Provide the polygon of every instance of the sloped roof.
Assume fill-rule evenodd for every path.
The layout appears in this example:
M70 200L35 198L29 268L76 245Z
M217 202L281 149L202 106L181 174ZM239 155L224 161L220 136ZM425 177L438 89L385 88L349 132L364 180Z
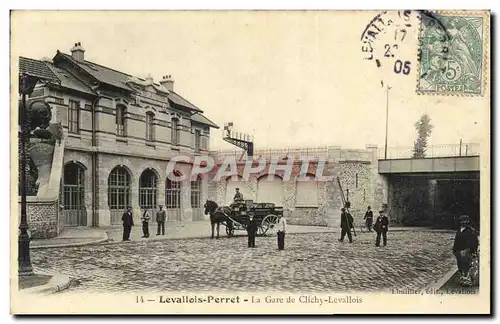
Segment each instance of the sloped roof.
M192 118L192 121L202 124L207 125L214 128L219 129L219 126L214 123L211 121L206 117L200 113L195 113L197 114L192 115L191 120Z
M75 60L71 55L61 52L57 52L66 58L83 69L85 71L101 82L129 91L135 91L126 83L135 78L133 76L89 61L80 62ZM178 94L173 91L169 91L167 98L175 104L179 105L198 112L203 112L201 110ZM159 87L153 84L155 88ZM165 91L160 89L163 93Z
M170 90L168 95L168 99L173 102L173 103L181 106L186 107L198 112L204 112L198 108L188 101L175 92L171 90Z
M24 57L19 57L19 74L25 73L39 77L44 79L58 82L60 81L50 68L42 61Z
M52 63L42 62L46 64L59 79L61 81L60 85L63 87L79 91L85 93L95 95L97 94L89 87L79 80L74 76L70 73L62 69L55 66Z
M80 62L74 59L71 55L64 53L58 52L72 62L77 65L85 71L101 82L120 88L126 90L131 91L134 90L125 83L131 75L111 69L95 63L88 61Z

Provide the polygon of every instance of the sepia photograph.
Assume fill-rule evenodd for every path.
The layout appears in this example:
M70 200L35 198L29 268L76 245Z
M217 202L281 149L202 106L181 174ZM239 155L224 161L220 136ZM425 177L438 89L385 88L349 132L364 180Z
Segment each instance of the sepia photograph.
M491 149L490 144L490 12L453 10L265 11L63 11L11 10L10 20L11 130L10 282L12 314L487 314L491 313L490 206Z

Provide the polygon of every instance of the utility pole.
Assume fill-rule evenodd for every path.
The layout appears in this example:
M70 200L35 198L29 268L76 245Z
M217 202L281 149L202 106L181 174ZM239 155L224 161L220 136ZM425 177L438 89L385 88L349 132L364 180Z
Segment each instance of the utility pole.
M389 86L387 86L386 97L386 122L385 141L385 146L384 159L387 159L388 139L388 125L389 107L389 90L392 88Z

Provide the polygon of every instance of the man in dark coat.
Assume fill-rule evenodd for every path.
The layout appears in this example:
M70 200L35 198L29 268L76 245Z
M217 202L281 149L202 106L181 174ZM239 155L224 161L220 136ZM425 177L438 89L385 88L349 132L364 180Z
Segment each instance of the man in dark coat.
M249 216L248 226L247 224L248 242L248 247L251 248L255 248L255 238L257 231L257 223L252 213Z
M161 205L159 205L159 210L156 215L157 224L157 234L155 235L160 235L160 231L161 233L161 235L165 235L165 229L166 213L164 209L163 211L163 206Z
M470 266L470 262L473 256L477 254L479 244L477 231L470 225L470 219L468 215L463 215L459 217L460 227L456 234L454 243L453 248L453 252L457 260L457 266L461 276L461 280L467 279Z
M130 241L130 235L132 226L134 226L133 219L132 210L131 206L128 206L122 217L123 227L123 241Z
M385 214L384 211L379 211L379 216L378 216L374 226L375 230L377 234L375 246L379 247L380 245L380 241L382 235L383 238L383 245L386 246L387 242L387 237L388 227L389 223L388 218Z
M353 228L353 217L347 212L345 208L341 208L341 220L340 224L341 230L341 237L338 242L343 242L346 234L347 234L349 241L349 243L352 243L352 239L351 228Z
M366 223L367 227L370 232L372 231L373 219L373 211L371 210L371 206L368 206L367 210L365 214L364 219Z

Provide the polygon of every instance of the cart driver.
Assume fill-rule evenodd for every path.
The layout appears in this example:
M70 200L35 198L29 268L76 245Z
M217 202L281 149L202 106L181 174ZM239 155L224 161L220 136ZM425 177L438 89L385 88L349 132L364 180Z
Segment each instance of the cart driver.
M239 188L236 188L236 192L233 198L233 202L230 207L232 208L237 205L240 204L244 203L244 199L242 194L240 193Z

